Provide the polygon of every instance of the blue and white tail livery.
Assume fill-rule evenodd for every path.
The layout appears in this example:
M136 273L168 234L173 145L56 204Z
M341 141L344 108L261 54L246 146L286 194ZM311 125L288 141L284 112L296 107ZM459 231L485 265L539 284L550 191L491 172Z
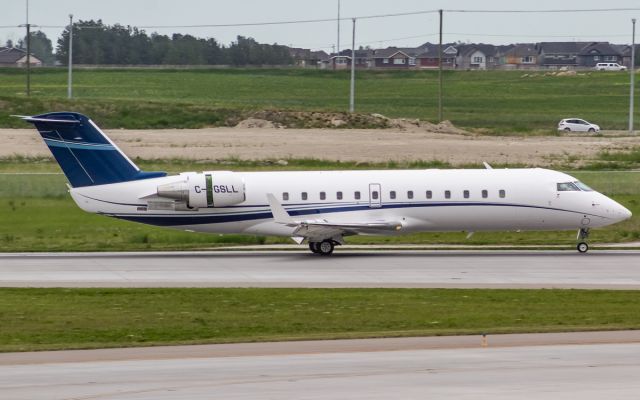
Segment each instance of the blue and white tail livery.
M61 112L21 118L35 125L71 184L70 195L83 210L131 221L197 232L289 236L299 243L306 242L314 253L331 254L335 245L344 243L344 237L351 235L392 235L428 231L465 231L471 233L481 231L578 230L578 251L586 252L589 229L613 224L631 218L631 211L566 174L546 169L497 169L427 170L316 171L308 172L241 172L219 171L189 172L168 176L162 172L143 172L87 117L77 113Z
M167 174L155 172L151 173L142 172L91 120L82 114L67 112L59 112L21 118L34 124L73 187L81 187L108 184L163 176Z

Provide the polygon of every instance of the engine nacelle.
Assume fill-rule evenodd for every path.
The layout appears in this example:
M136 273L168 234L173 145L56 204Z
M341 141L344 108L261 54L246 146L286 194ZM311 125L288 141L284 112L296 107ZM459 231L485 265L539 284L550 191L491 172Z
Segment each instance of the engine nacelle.
M184 180L158 186L157 193L158 197L168 198L183 202L191 209L215 207L223 207L238 204L246 200L245 186L243 180L235 173L228 171L214 171L212 172L194 173L194 172L179 174Z

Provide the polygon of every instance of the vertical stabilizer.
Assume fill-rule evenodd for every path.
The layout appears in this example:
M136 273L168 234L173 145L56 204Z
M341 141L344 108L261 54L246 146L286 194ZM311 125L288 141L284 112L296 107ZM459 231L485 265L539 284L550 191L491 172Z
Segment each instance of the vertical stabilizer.
M34 124L73 187L92 186L165 176L165 172L145 172L140 170L89 118L79 113L67 112L55 112L29 117L20 117L24 120Z

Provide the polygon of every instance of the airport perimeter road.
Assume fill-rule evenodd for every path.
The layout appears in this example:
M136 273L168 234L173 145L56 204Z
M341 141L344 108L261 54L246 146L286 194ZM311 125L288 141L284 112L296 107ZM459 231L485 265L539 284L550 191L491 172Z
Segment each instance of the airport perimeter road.
M3 398L15 400L64 399L142 400L231 398L236 399L268 398L273 399L451 399L637 399L640 392L640 344L636 343L571 345L408 350L396 350L231 356L189 357L148 360L143 359L67 362L0 363L0 392ZM67 352L57 352L63 360Z
M586 254L564 251L340 251L329 257L316 256L306 252L271 251L267 252L204 252L130 253L68 253L0 254L0 287L430 287L453 288L575 288L640 289L640 251L594 251Z

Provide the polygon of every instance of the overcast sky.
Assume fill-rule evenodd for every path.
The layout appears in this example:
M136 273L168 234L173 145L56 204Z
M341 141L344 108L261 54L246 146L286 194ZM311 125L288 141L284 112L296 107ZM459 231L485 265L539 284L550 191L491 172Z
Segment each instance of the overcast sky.
M68 23L68 14L73 12L75 20L101 19L107 24L118 23L131 26L221 24L328 18L335 18L338 0L272 0L268 1L248 0L216 1L192 0L30 0L30 24L63 26ZM544 14L444 13L444 41L482 42L498 44L542 41L601 40L619 43L631 43L631 18L640 18L640 11L624 12ZM434 9L567 9L640 7L640 0L539 0L532 2L493 0L478 1L468 0L399 0L389 1L341 0L341 13L343 17L351 17ZM212 37L228 45L237 35L250 36L261 42L281 44L330 51L337 41L336 22L328 22L275 26L211 28L145 28L148 33L156 31L163 34L178 32L203 37ZM437 42L438 14L429 14L379 19L360 20L357 27L356 45L369 45L373 47L402 46L416 46L427 41ZM0 26L24 24L25 19L26 0L3 0L0 16ZM8 39L16 40L24 36L24 28L0 28L0 44ZM342 21L341 26L341 49L351 47L351 21ZM62 28L42 28L55 44Z

